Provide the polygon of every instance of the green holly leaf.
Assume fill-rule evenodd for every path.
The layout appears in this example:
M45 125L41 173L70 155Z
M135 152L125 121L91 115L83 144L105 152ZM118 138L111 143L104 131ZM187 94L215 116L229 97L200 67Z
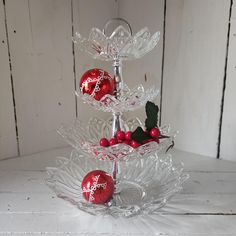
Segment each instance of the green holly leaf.
M152 102L148 101L145 106L147 118L146 117L145 123L146 129L149 130L155 127L157 127L158 115L159 110L158 106L153 103Z
M144 131L143 130L141 127L137 127L136 129L132 134L132 139L136 141L141 144L143 141L151 139L151 136L147 133Z

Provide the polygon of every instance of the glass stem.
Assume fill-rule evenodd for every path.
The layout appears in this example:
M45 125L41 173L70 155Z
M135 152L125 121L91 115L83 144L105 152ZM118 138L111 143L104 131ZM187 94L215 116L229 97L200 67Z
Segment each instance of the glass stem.
M114 70L114 75L116 86L116 98L119 99L122 93L123 87L122 68L122 63L120 59L118 58L116 59L115 59L113 64ZM122 130L122 121L121 117L122 113L120 112L114 112L113 114L112 133L113 138L118 130ZM115 159L114 158L113 167L113 178L115 186L115 193L119 193L119 185L118 181L119 167L119 162Z
M123 87L123 83L122 70L122 61L119 59L115 59L113 64L114 70L114 75L116 86L116 98L120 99L119 98L121 95Z
M123 126L122 128L122 124L121 113L119 112L115 113L113 113L113 117L112 128L112 136L113 138L118 130L122 130Z
M123 87L122 67L122 61L118 58L116 59L115 59L113 64L114 70L114 75L116 86L116 98L119 99L121 95ZM113 117L112 132L112 136L114 136L116 134L117 130L121 130L122 126L121 112L115 112L117 113L113 113Z
M119 169L119 162L116 160L114 160L113 163L113 173L112 173L113 175L113 179L115 187L115 193L119 193L119 183L118 179Z

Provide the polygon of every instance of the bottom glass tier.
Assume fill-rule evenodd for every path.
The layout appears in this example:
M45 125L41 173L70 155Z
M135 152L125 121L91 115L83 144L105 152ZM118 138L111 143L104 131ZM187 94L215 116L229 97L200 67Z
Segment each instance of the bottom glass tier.
M142 158L119 163L119 170L117 178L118 183L117 184L118 189L109 202L105 204L93 204L86 201L83 196L83 192L81 186L84 176L89 172L93 170L102 170L112 174L112 162L103 160L93 159L86 154L73 150L71 154L70 158L60 157L57 158L57 167L48 167L47 170L49 177L46 181L49 186L57 195L59 197L69 201L80 209L94 215L100 214L104 215L107 214L116 217L128 217L140 214L146 214L155 211L165 205L170 198L177 192L181 190L184 182L188 177L188 175L183 173L183 164L174 165L170 155L153 153Z

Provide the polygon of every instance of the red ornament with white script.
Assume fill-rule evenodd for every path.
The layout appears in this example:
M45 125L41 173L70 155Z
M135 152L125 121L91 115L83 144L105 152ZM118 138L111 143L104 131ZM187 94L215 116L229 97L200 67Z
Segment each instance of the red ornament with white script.
M90 172L84 177L84 178L82 182L82 189L84 198L91 203L98 204L102 204L107 202L111 199L114 192L114 183L112 178L109 174L104 171L100 170L95 170Z
M94 68L87 71L83 74L80 80L80 88L82 93L86 93L90 95L96 99L96 100L100 100L101 98L107 94L114 95L115 89L115 80L109 74L109 73L101 69Z

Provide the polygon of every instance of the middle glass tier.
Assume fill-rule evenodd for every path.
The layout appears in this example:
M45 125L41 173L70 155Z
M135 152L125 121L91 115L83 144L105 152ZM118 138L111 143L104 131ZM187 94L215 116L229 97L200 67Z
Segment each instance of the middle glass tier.
M118 97L113 96L109 94L102 97L100 101L94 99L91 95L85 94L83 94L80 90L76 92L76 95L83 100L83 102L88 104L95 108L95 109L107 112L117 113L116 112L122 113L128 111L132 111L138 109L142 107L146 104L147 101L151 101L159 94L159 90L156 89L155 86L150 87L150 88L145 90L143 86L141 84L136 86L132 89L129 89L127 85L125 84L124 83L121 95Z
M92 117L86 125L77 118L74 123L69 125L63 125L58 131L59 133L65 140L68 143L73 147L80 152L83 151L87 153L91 154L91 157L103 160L120 161L126 161L130 159L139 158L151 153L156 152L166 152L173 144L176 133L172 132L169 125L167 125L160 127L161 135L166 138L160 139L159 143L152 141L141 145L137 148L134 148L129 145L123 143L119 143L115 145L107 147L103 147L99 145L99 140L104 137L108 139L113 138L111 137L112 123L112 118L106 121L96 117ZM126 120L125 119L123 126L125 131L133 131L139 126L143 127L141 121L137 118L131 118Z

